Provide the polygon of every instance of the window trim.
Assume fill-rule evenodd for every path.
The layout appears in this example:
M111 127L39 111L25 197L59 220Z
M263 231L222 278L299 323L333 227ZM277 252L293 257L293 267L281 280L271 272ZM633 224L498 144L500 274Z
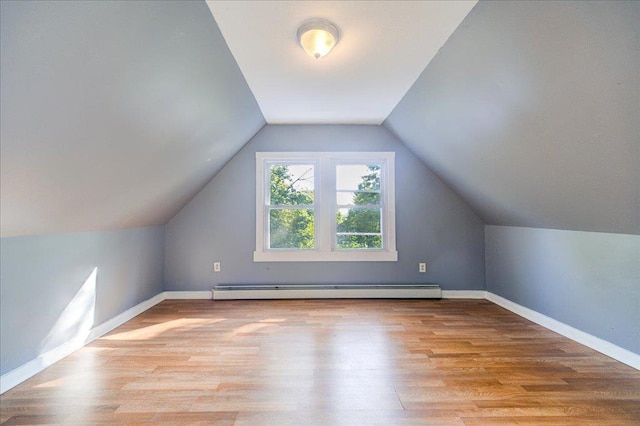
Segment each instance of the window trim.
M397 261L395 226L395 152L256 152L256 247L253 257L254 262L303 262L326 261ZM280 162L314 164L314 198L316 249L268 249L267 217L267 197L269 193L269 165ZM336 231L335 212L337 207L335 174L336 166L343 164L363 164L368 162L381 165L382 223L383 249L335 249L335 235ZM325 202L325 198L331 198L330 202Z

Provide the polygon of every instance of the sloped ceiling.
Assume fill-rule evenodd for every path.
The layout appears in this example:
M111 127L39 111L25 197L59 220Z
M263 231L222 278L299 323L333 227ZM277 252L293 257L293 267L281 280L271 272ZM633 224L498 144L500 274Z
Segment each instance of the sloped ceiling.
M0 212L2 237L9 236L110 229L163 224L176 214L265 123L258 106L205 3L201 2L118 2L105 1L39 2L3 2L1 6L1 112L1 195Z
M433 170L466 200L490 224L640 234L640 2L479 2L383 124L394 133Z

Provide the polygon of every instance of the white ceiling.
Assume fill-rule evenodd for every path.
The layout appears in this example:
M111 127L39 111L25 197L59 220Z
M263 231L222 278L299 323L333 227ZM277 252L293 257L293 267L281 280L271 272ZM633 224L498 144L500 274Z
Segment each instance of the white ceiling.
M386 118L478 0L462 1L218 1L207 0L207 4L258 103L267 122L273 124L329 123L360 124L380 124ZM296 32L301 23L317 16L328 19L337 25L341 33L340 42L329 55L318 60L306 55L296 41Z

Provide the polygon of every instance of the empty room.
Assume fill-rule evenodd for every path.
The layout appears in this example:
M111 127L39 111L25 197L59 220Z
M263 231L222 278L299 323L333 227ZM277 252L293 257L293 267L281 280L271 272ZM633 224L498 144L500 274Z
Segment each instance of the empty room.
M640 425L640 1L29 1L0 0L0 424L431 425Z

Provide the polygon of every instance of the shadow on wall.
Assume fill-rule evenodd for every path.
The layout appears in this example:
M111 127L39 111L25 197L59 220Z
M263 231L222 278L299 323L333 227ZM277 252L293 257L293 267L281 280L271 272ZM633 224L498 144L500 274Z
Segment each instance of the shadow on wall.
M85 343L94 324L95 319L96 297L96 288L98 267L94 267L89 276L58 318L48 334L39 347L39 355L47 356L47 353L62 343L84 344Z

